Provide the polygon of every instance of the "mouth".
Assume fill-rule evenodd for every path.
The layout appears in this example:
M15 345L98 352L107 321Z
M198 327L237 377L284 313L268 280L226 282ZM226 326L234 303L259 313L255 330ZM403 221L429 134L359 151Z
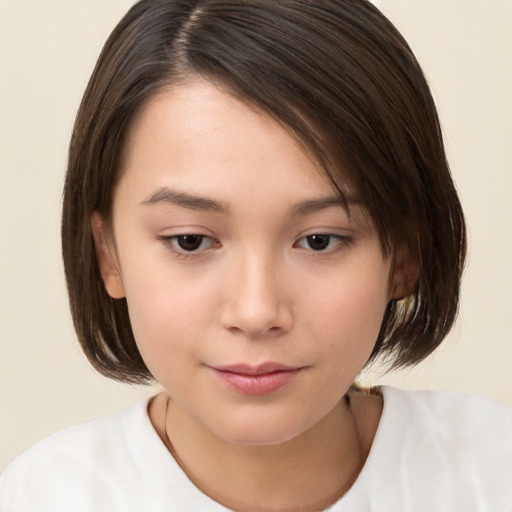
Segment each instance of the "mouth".
M306 367L294 367L285 365L278 363L269 362L258 365L241 364L209 367L221 382L236 393L253 396L258 396L267 395L276 392L287 385L294 381Z

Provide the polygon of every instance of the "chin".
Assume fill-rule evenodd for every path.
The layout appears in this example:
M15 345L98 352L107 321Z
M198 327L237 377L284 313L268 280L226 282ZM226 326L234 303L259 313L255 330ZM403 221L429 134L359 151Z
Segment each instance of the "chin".
M301 435L308 428L300 429L300 419L294 418L288 414L283 417L275 416L268 414L266 415L260 414L251 417L246 415L237 418L233 418L228 422L224 421L221 425L218 424L211 428L212 433L225 441L235 445L246 446L269 446L283 444Z

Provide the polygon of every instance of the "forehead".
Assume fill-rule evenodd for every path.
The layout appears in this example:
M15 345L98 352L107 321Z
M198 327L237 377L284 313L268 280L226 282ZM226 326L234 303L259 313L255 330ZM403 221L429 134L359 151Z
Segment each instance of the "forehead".
M198 80L193 82L164 89L149 99L141 109L131 127L126 148L121 182L131 183L146 200L159 189L164 188L187 190L209 196L229 196L230 190L250 189L253 195L257 192L266 192L270 201L270 191L280 189L282 197L293 199L311 197L334 196L335 192L325 173L288 129L268 115L208 82Z

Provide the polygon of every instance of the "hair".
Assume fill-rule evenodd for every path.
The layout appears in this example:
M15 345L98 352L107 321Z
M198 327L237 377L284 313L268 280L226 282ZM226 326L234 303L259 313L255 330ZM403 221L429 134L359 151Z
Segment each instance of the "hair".
M132 383L150 383L153 379L139 352L131 328L126 299L112 299L105 290L97 262L91 228L91 214L96 211L110 222L114 190L121 174L123 153L132 122L143 105L164 87L184 83L197 76L222 86L245 102L278 120L317 161L344 203L343 183L351 182L378 231L383 254L395 258L400 248L418 267L418 280L410 294L399 300L390 300L369 362L382 355L393 369L417 364L437 348L452 326L458 311L460 281L467 247L464 217L446 159L440 125L432 96L420 67L403 37L378 9L365 0L142 0L133 6L113 31L102 50L79 109L70 145L63 204L62 246L72 317L83 350L94 367L109 378Z

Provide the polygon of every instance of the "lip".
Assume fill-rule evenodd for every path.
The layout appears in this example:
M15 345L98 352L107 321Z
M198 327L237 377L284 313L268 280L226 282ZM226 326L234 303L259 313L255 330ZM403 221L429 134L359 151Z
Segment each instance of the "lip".
M252 396L261 396L273 393L295 380L304 367L294 367L278 363L269 362L258 365L240 364L210 367L213 372L224 384L237 393Z

